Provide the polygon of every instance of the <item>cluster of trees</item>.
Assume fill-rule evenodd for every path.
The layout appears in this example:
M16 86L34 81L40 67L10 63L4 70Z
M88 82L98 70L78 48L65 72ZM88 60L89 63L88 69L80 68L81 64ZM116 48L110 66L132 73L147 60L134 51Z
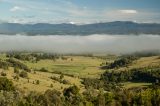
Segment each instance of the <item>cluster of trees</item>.
M15 79L20 79L18 78L19 76L23 78L27 78L28 77L28 73L26 72L31 72L30 68L29 68L24 64L19 61L17 61L13 59L7 59L6 61L0 60L0 68L1 68L5 70L6 70L10 67L14 67L14 73L18 74L15 76ZM3 72L2 70L1 75L2 76L6 76L7 75L4 70ZM19 72L19 69L21 69L21 72Z
M37 62L43 59L48 59L55 60L59 58L59 55L55 54L45 53L22 53L14 52L10 52L6 54L6 57L11 58L15 58L20 60L25 61Z
M5 77L0 77L0 90L7 91L11 91L15 89L14 85L13 87L13 82L9 80Z
M28 73L25 71L21 71L19 74L20 77L24 78L28 78Z
M105 64L107 65L101 68L113 69L114 68L125 67L132 63L134 61L138 59L138 57L134 56L126 56L124 57L119 58L121 59L116 60L112 63L108 64L108 63Z
M106 92L102 89L96 90L91 87L87 88L83 93L80 93L80 89L76 86L74 85L64 89L62 93L56 90L52 89L48 90L43 93L33 92L31 92L26 95L14 87L12 82L8 80L8 79L4 77L0 77L0 105L3 106L11 106L9 105L16 106L159 106L160 102L160 89L156 87L152 88L149 88L145 90L134 91L126 90L118 90L111 92Z
M50 77L51 79L59 82L60 83L67 84L71 84L70 81L69 81L65 79L64 80L64 75L62 74L58 77L52 76Z
M122 89L122 85L118 83L114 82L108 82L104 80L96 78L84 78L82 82L83 85L84 83L85 88L88 89L91 87L94 89L98 89L97 90L102 88L106 91L112 92L113 91Z
M160 51L143 51L141 52L136 52L131 55L134 55L140 57L145 57L156 56L160 55Z
M2 60L0 60L0 68L1 68L5 70L7 70L9 68L10 64L9 63Z
M135 68L137 69L133 69L126 71L128 70L124 71L117 72L113 71L110 72L106 71L101 77L101 79L105 80L107 82L117 82L115 83L122 82L130 81L135 82L146 82L155 83L159 83L160 79L160 68Z
M12 67L24 70L28 72L31 72L30 68L27 68L29 67L19 61L16 60L12 58L6 60L8 61L6 62L10 63L10 64Z
M35 58L28 54L24 54L15 52L10 52L12 53L8 53L7 52L6 57L11 58L15 58L19 60L28 61L33 61Z
M38 70L39 69L35 69L35 71L45 72L49 72L48 71L46 68L42 67L42 68Z
M131 82L138 82L153 83L159 86L160 86L160 68L136 68L138 69L133 69L126 71L128 70L124 71L111 71L109 72L107 71L101 75L100 79L96 78L84 78L82 82L85 86L87 88L91 87L90 86L94 88L94 89L98 89L102 88L107 91L111 91L116 90L123 89L123 85L121 83L130 81Z
M45 59L50 59L56 61L54 60L59 59L60 56L56 54L44 53L31 53L33 54L29 54L34 57L35 57L37 61Z

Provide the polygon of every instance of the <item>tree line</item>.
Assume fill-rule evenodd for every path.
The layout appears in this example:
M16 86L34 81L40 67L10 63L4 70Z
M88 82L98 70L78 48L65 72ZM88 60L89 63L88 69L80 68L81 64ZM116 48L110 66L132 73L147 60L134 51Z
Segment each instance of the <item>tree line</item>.
M102 88L97 91L91 87L90 87L82 93L80 93L80 89L75 85L73 85L69 87L64 89L63 92L58 91L53 89L48 90L43 93L39 93L34 91L30 92L26 95L21 91L16 88L11 81L4 77L0 77L0 105L3 106L159 106L160 104L160 89L156 86L146 89L142 89L138 91L132 91L124 89L122 90L116 90L112 92L105 92Z

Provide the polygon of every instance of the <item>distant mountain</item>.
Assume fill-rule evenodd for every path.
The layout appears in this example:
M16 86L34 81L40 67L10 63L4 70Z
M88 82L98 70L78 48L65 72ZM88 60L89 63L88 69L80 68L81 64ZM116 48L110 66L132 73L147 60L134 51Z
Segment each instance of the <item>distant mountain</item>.
M160 24L150 23L136 23L128 21L117 21L113 22L102 23L88 24L83 25L67 24L66 23L60 24L49 24L45 23L29 24L8 23L1 23L0 26L0 34L14 35L17 34L36 35L81 35L100 34L110 34L115 35L132 34L136 35L143 34L156 34L160 35Z

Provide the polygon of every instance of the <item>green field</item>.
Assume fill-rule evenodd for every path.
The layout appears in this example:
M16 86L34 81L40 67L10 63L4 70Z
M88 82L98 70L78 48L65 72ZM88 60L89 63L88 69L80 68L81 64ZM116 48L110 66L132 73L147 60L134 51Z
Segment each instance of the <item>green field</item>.
M123 85L126 89L135 88L142 87L146 87L151 85L151 83L140 83L136 82L138 83L130 82L126 82L121 84L123 84Z
M65 74L76 75L76 76L85 77L89 77L87 76L94 77L98 77L102 72L103 74L104 70L100 69L100 64L105 61L102 59L89 57L77 56L70 56L66 57L68 58L67 60L57 59L56 61L50 60L42 60L37 63L33 63L26 61L21 61L24 63L29 67L33 69L39 69L44 68L48 70L50 72L61 72ZM73 59L71 62L71 58Z

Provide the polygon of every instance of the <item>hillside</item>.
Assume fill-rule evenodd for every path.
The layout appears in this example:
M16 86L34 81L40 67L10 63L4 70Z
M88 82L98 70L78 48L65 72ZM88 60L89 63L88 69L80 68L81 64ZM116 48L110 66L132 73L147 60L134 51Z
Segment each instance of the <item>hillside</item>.
M12 100L16 97L14 101L15 106L22 106L27 104L43 106L67 106L77 106L77 102L81 106L107 106L105 105L113 106L117 106L115 103L117 103L121 106L125 103L132 104L143 104L145 103L152 104L151 106L159 106L154 104L150 100L157 100L156 104L159 104L159 82L160 58L159 56L139 57L138 58L109 55L105 56L81 55L82 56L77 55L65 56L52 54L34 53L17 53L0 53L0 90L4 91L0 93L0 103L12 104ZM114 63L113 67L109 67L105 69L101 69L101 67L106 65L107 62L107 65ZM143 103L139 103L139 98L143 99ZM104 105L96 105L102 103ZM134 102L129 102L132 100Z
M103 34L122 35L126 35L131 34L135 35L146 34L155 34L159 35L160 33L160 24L150 23L136 23L128 21L116 21L114 22L99 23L91 24L78 25L74 24L64 24L66 23L58 24L39 23L35 24L27 24L9 23L1 23L0 26L0 34L13 35L17 34L36 35L82 35L99 34Z
M103 74L106 70L99 68L104 65L107 60L108 64L113 61L116 60L116 57L107 56L94 56L90 57L82 56L68 56L62 57L55 59L50 58L46 59L40 59L39 61L35 62L34 63L34 58L30 57L33 55L25 54L17 54L19 55L15 55L15 60L25 65L32 71L28 73L28 79L19 77L19 81L15 80L14 77L16 74L14 71L14 67L9 67L9 69L5 70L3 69L5 65L0 69L0 73L5 72L7 76L7 78L12 79L15 84L18 87L28 92L29 91L35 90L36 91L43 92L48 89L51 89L50 85L53 84L54 88L54 89L62 91L65 88L70 86L71 85L75 84L79 87L80 87L83 92L84 88L83 86L84 86L81 82L83 78L100 78L101 74ZM115 68L116 69L111 69L109 70L114 70L116 72L120 72L125 70L129 70L137 68L160 67L160 60L159 56L151 56L149 57L144 57L140 58L127 66ZM51 77L59 78L63 73L65 81L66 79L71 84L64 84L60 82L56 79L57 80L52 79ZM146 83L130 83L125 83L125 86L132 85L136 85L140 86L148 84ZM1 61L7 61L8 57L4 54L1 54L0 57ZM39 80L40 84L37 85L35 81ZM29 60L25 57L25 56L29 56ZM19 69L21 73L23 69ZM38 88L38 90L36 86L40 86ZM28 60L23 60L26 59Z

